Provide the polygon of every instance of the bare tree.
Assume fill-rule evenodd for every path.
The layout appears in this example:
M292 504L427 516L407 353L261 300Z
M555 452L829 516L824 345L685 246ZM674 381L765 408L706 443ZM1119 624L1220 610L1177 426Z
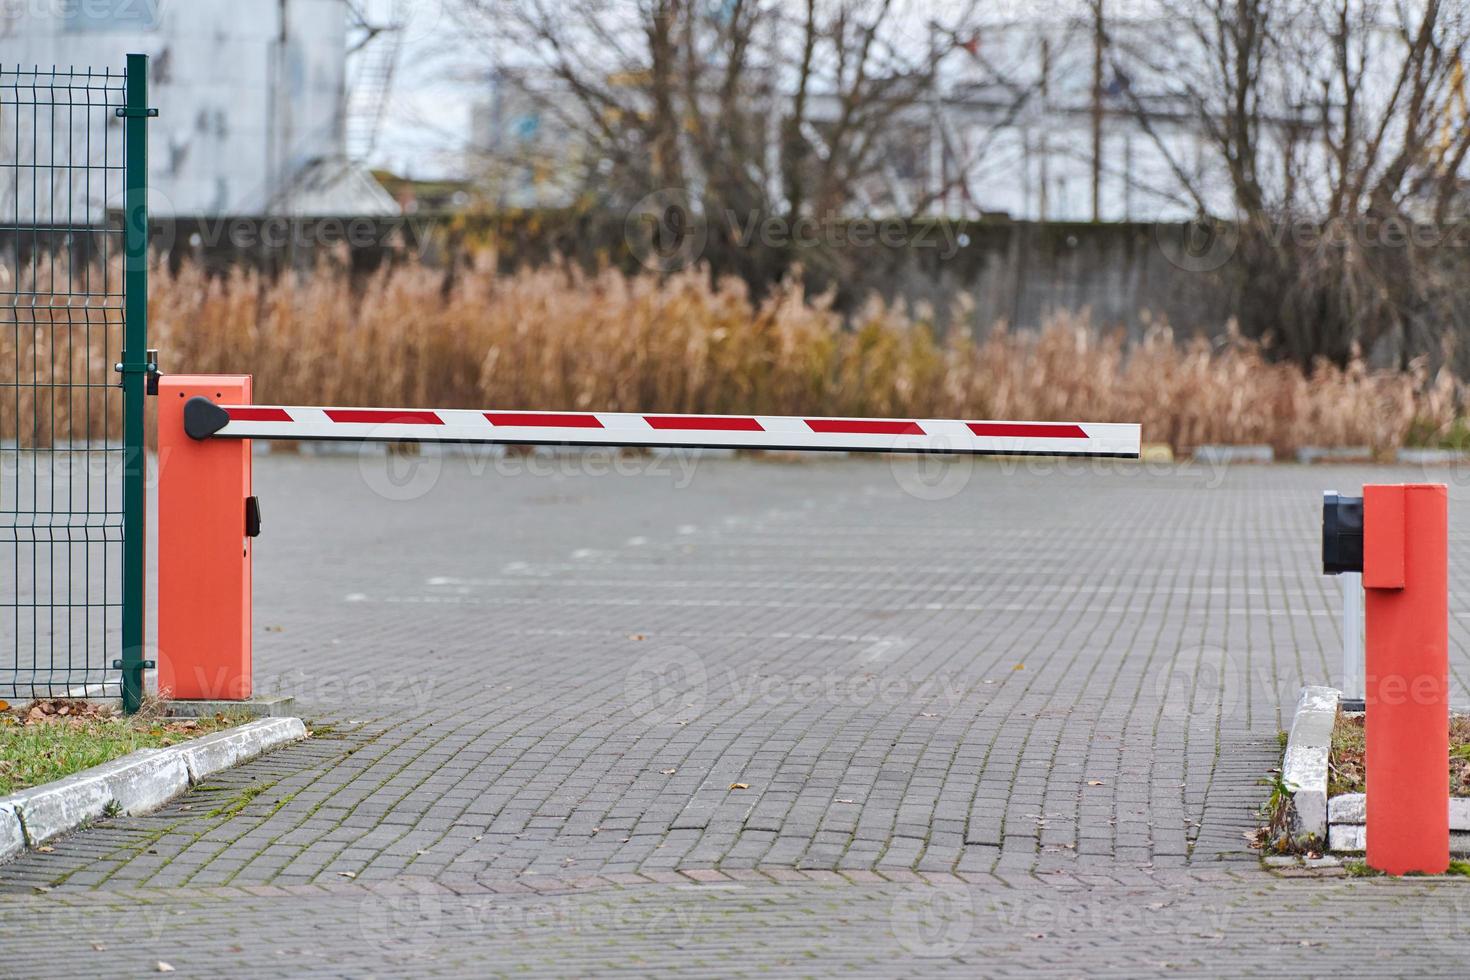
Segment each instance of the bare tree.
M1459 0L1161 0L1155 31L1144 31L1113 50L1122 67L1140 81L1128 90L1135 117L1167 157L1175 176L1201 217L1225 218L1240 237L1241 321L1248 334L1274 339L1288 355L1305 362L1324 354L1340 360L1362 346L1407 365L1413 356L1441 351L1450 328L1469 329L1459 277L1467 268L1448 245L1464 217L1466 155L1470 150L1463 61L1470 38L1470 6ZM1176 111L1193 121L1212 152L1211 168L1193 168L1152 121Z
M582 149L583 189L600 204L628 208L654 195L667 223L697 221L708 234L708 255L757 282L769 280L796 261L813 266L838 261L837 249L798 249L793 233L776 242L759 240L759 229L774 221L781 230L855 216L918 215L962 183L973 169L965 146L945 137L945 180L906 179L929 158L922 150L934 139L937 80L948 58L972 58L976 0L928 4L888 0L461 0L467 25L492 45L498 72L573 135Z

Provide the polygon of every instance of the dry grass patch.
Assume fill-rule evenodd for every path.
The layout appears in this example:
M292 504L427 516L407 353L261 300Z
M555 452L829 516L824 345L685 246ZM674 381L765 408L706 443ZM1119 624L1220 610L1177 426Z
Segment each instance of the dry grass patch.
M271 278L243 269L214 279L188 262L177 273L155 266L150 296L152 335L170 373L251 373L260 403L742 414L934 417L1142 422L1144 439L1186 453L1204 443L1268 443L1284 455L1303 445L1368 446L1382 455L1404 445L1470 441L1470 430L1460 423L1465 387L1447 372L1370 370L1364 363L1319 364L1307 373L1238 336L1211 340L1180 336L1161 323L1134 344L1094 328L1085 314L1057 313L1038 330L1014 330L999 322L978 339L965 331L936 332L934 310L873 300L851 317L833 310L832 295L810 296L795 278L757 302L736 278L713 282L703 268L665 277L551 265L502 274L489 254L453 273L414 264L391 266L363 281L329 267ZM116 324L89 327L70 310L41 312L62 325L0 337L0 383L13 384L20 400L9 415L0 412L0 437L12 438L19 418L21 445L48 445L53 432L96 439L105 433L67 425L88 409L100 420L117 344ZM47 386L69 377L95 386L57 394ZM952 322L972 322L972 306L957 295Z
M0 700L0 796L36 786L120 757L138 749L163 747L197 736L227 728L246 720L243 716L217 715L211 718L189 719L163 717L163 704L155 701L133 716L122 716L113 706L76 699L53 698L37 700L17 709Z
M1329 796L1365 792L1366 778L1366 748L1364 718L1360 715L1349 715L1339 712L1333 731L1329 762ZM1448 766L1451 795L1470 797L1470 716L1452 716L1450 720L1450 748Z
M806 297L801 282L790 280L757 304L737 279L712 284L702 269L663 278L547 267L500 275L488 261L451 279L426 267L404 266L381 272L358 293L346 277L326 273L269 280L247 271L212 280L196 267L154 279L151 322L174 371L254 373L256 399L261 403L520 408L580 410L1112 421L1140 421L1145 441L1168 443L1179 453L1206 443L1268 443L1284 454L1302 445L1366 445L1385 453L1413 438L1431 441L1453 430L1462 400L1460 383L1444 373L1370 371L1361 363L1318 366L1311 374L1269 359L1261 346L1242 340L1183 339L1163 325L1129 348L1119 334L1101 335L1083 315L1057 313L1038 331L1014 331L999 323L981 340L956 331L942 338L932 328L932 311L873 301L848 321L831 308L831 296ZM959 297L956 322L968 322L967 299Z

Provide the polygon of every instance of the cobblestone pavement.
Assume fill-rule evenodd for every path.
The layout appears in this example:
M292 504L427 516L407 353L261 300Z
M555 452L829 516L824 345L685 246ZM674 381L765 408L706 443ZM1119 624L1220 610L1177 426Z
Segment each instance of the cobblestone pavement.
M802 463L681 456L508 459L452 453L445 459L262 457L255 477L268 519L256 556L256 684L296 695L318 736L230 772L152 816L110 819L0 870L0 973L153 969L156 959L198 974L584 972L600 968L804 973L930 971L1192 973L1375 968L1376 958L1413 951L1420 973L1450 962L1469 925L1459 882L1288 881L1262 871L1245 842L1298 687L1336 675L1336 584L1318 568L1320 491L1429 477L1452 480L1454 581L1466 580L1461 473L1317 468L1161 468L1119 463L832 460ZM1464 618L1451 613L1456 699L1465 693Z

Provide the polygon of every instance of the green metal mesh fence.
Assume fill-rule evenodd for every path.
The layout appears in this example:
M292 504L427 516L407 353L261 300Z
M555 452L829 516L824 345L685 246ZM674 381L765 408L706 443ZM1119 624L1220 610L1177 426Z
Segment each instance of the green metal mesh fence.
M133 120L120 117L129 100L125 71L0 67L0 442L0 697L118 694L121 686L114 663L129 646L141 647L141 581L124 588L124 569L132 531L141 529L141 497L131 520L126 496L141 494L141 430L125 432L123 376L113 365L143 358L143 350L124 358L129 237L126 226L130 164L127 144Z

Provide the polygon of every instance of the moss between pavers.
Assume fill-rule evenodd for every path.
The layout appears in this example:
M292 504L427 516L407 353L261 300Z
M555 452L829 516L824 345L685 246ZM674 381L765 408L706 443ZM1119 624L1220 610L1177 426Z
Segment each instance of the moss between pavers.
M1361 715L1348 715L1339 711L1334 728L1329 758L1328 797L1365 792L1366 769L1364 719ZM1451 796L1470 796L1470 717L1457 715L1450 718L1450 748L1448 766Z
M0 796L49 782L141 749L162 747L233 726L249 719L246 715L221 715L198 719L164 718L165 702L149 702L139 713L127 718L108 705L76 699L41 699L18 709L0 700Z

